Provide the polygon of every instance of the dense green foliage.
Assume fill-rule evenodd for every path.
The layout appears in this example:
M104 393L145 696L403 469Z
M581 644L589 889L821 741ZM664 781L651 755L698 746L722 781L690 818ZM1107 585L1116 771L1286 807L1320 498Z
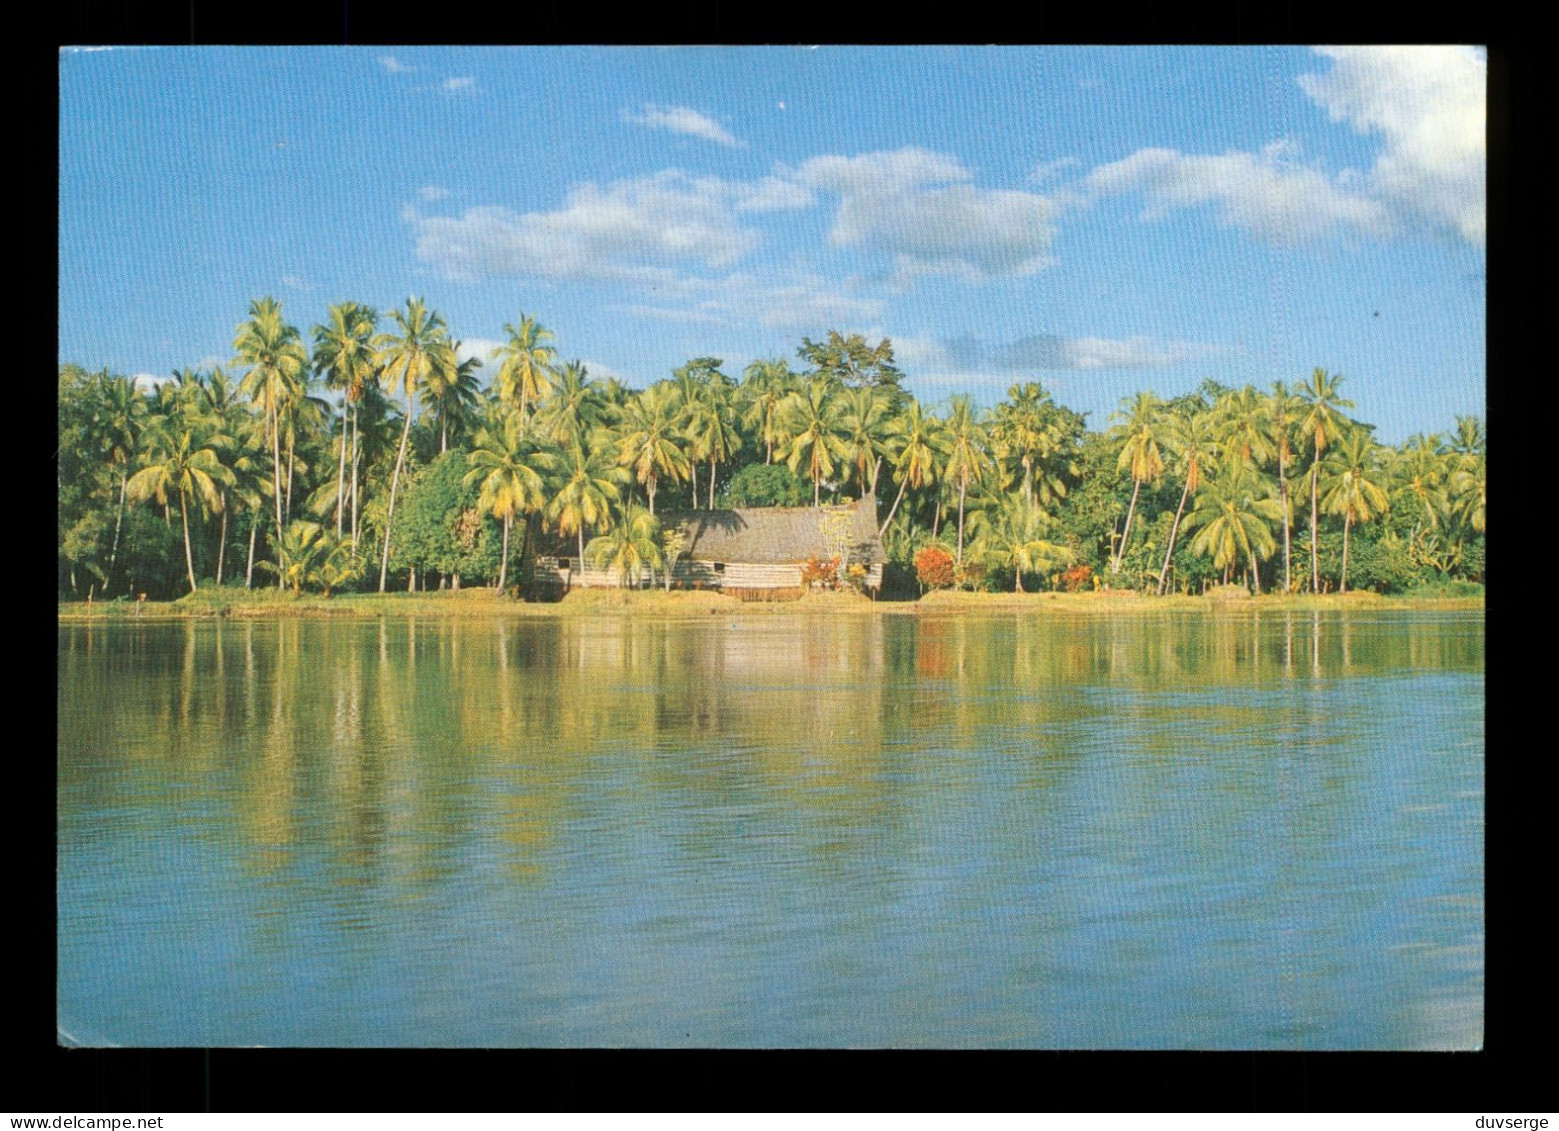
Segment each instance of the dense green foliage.
M61 365L58 395L58 587L61 597L170 597L220 584L318 590L509 586L534 522L574 542L582 556L628 575L675 555L655 513L713 506L802 506L875 495L892 577L917 578L916 561L948 560L947 585L1010 589L1100 587L1172 594L1237 583L1257 591L1460 592L1485 580L1486 435L1480 419L1460 416L1452 433L1415 436L1396 448L1376 442L1371 425L1350 418L1344 378L1319 369L1299 383L1234 389L1211 382L1166 401L1147 391L1128 398L1100 432L1033 381L1013 385L994 407L957 396L941 407L923 405L904 389L891 344L829 332L821 343L804 338L795 371L782 359L754 362L736 379L713 357L697 357L643 391L592 379L583 363L561 361L551 331L523 312L490 357L464 359L440 315L415 299L387 317L359 303L335 304L307 338L265 297L236 329L231 370L183 371L147 389L122 376Z

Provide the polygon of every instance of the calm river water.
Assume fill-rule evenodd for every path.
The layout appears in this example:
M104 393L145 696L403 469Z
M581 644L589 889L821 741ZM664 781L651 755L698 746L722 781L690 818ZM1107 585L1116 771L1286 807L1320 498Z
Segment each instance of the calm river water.
M706 622L616 619L63 624L58 631L58 1022L61 1042L93 1045L762 1046L1385 1049L1479 1047L1483 1028L1484 639L1482 614L1251 612L1119 616L710 616Z

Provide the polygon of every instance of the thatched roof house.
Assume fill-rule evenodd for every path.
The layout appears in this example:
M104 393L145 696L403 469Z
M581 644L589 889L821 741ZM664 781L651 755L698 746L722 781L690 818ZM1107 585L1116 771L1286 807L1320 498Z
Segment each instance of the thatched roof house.
M680 527L686 540L672 571L673 585L735 591L801 591L801 566L813 557L825 562L837 556L841 572L856 564L866 569L865 586L880 588L885 559L878 536L875 499L868 497L851 504L837 506L753 508L667 512L660 516L663 528ZM566 586L616 586L623 583L614 571L581 567L563 544L544 535L538 538L531 576L537 580L550 580L549 573ZM656 579L644 575L629 582L643 587L656 583Z

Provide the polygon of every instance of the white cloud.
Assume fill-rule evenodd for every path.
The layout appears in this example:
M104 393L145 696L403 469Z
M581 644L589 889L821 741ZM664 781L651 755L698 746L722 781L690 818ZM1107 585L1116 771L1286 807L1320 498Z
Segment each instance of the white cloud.
M566 278L669 283L666 263L689 262L726 269L758 245L760 234L739 224L732 209L737 194L727 181L669 170L649 177L615 182L603 188L588 182L570 191L562 209L520 214L499 206L472 207L459 217L425 217L408 207L402 214L417 230L416 254L451 278L466 279L506 275L561 279Z
M446 198L450 195L450 191L443 187L435 185L428 185L418 189L418 196L422 201L432 203Z
M1036 334L1010 342L988 345L968 334L955 340L905 336L894 339L896 355L906 371L937 383L1004 382L1021 372L1162 368L1228 353L1231 347L1138 335L1124 340L1093 337L1068 338L1052 334Z
M880 318L884 304L879 300L854 294L813 273L802 271L775 282L764 282L749 274L737 273L714 279L681 277L672 288L657 287L657 297L682 297L681 305L647 303L625 304L614 308L624 313L683 323L729 326L758 325L768 328L806 329L817 333L821 327L860 326ZM664 295L667 290L676 291L677 295Z
M378 57L378 62L388 73L408 73L417 69L402 62L395 57L387 55Z
M1487 59L1472 47L1437 47L1323 47L1316 50L1334 62L1328 73L1300 75L1298 85L1336 121L1345 122L1361 133L1381 135L1384 147L1368 177L1371 190L1397 209L1456 232L1469 241L1483 243L1486 232L1486 143Z
M972 184L972 175L956 158L911 146L897 151L863 154L855 157L825 156L810 159L782 176L804 187L837 195L840 203L829 239L838 246L856 246L891 257L901 278L927 274L948 275L975 282L995 277L1033 274L1048 263L1055 204L1041 195L1022 191L981 189Z
M647 102L638 113L623 111L623 119L631 123L697 137L729 147L741 147L742 143L716 122L692 108L679 106L662 107Z
M492 351L502 347L505 343L495 340L480 338L471 338L459 341L457 351L457 360L463 362L472 358L479 360L484 368L496 368L495 364L489 361Z
M174 378L170 376L161 377L145 372L141 372L132 375L131 380L134 385L143 390L150 390Z
M311 292L316 288L313 284L299 276L289 274L281 276L281 282L286 288L305 293Z
M1276 242L1299 242L1341 230L1368 233L1381 233L1393 226L1387 209L1371 197L1347 187L1345 178L1330 179L1318 169L1298 164L1294 145L1277 141L1256 154L1236 150L1219 156L1184 154L1174 150L1154 148L1140 150L1122 160L1095 169L1083 182L1084 189L1097 197L1139 191L1146 199L1143 220L1161 219L1174 209L1213 204L1224 222Z
M748 184L735 185L735 206L738 211L757 212L779 211L811 207L816 201L814 194L804 186L782 177L769 176Z
M448 77L443 84L443 89L448 93L459 93L473 90L476 80L470 76Z

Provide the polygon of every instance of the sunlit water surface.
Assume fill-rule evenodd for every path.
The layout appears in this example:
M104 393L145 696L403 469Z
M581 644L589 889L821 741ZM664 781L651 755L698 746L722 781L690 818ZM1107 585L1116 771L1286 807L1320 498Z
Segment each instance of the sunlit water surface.
M587 620L65 624L58 631L58 1025L64 1043L133 1045L692 1046L1010 1046L1088 1048L1473 1048L1483 1043L1483 617L1397 612L710 618L705 621Z

